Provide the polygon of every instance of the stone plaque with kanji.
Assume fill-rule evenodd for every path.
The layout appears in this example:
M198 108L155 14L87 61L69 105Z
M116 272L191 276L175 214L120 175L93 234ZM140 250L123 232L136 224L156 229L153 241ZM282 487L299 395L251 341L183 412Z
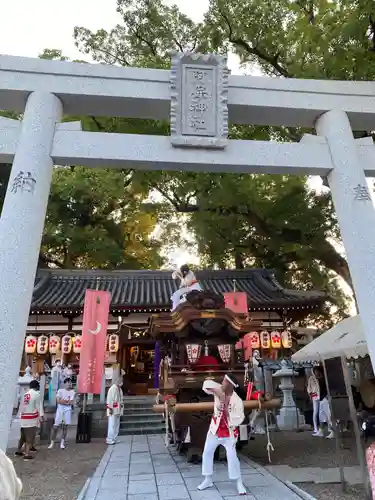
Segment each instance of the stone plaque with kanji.
M171 74L171 141L173 146L180 147L223 149L227 145L228 137L228 110L227 106L228 94L228 73L226 57L211 54L203 55L190 53L177 53L173 55Z

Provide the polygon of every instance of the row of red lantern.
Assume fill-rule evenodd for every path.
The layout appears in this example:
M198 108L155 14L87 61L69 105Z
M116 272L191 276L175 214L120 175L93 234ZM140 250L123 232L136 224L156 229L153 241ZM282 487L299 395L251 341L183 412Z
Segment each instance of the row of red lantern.
M80 354L82 349L82 334L72 335L66 334L61 338L55 334L48 337L44 335L37 337L33 335L28 335L25 340L25 350L26 354L33 354L37 353L43 355L48 353L55 354L61 350L61 354L70 354L72 351L77 354ZM116 353L119 349L119 336L116 334L111 334L107 336L107 344L106 349L111 353Z
M244 337L244 347L246 348L259 349L260 347L264 349L269 349L271 348L278 349L282 347L289 349L292 347L292 337L289 331L286 330L282 332L277 331L267 332L269 331L256 332L251 332Z

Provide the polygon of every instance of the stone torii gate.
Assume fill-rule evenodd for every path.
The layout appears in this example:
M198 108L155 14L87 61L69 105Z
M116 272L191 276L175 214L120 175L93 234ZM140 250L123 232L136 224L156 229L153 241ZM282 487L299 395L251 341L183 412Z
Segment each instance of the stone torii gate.
M14 162L0 222L0 447L5 450L10 425L14 393L23 347L52 175L53 166L78 164L82 166L242 173L270 173L319 175L327 178L334 202L371 358L375 367L375 213L366 182L366 176L375 176L375 149L371 138L354 140L351 130L375 130L375 84L371 82L348 82L284 79L228 75L225 58L210 55L176 54L171 71L163 70L115 67L4 56L0 56L0 109L24 113L22 122L0 118L0 163ZM171 120L171 137L82 132L79 123L59 123L63 113L69 115L120 116ZM317 136L306 135L300 143L227 140L228 118L230 123L315 127Z

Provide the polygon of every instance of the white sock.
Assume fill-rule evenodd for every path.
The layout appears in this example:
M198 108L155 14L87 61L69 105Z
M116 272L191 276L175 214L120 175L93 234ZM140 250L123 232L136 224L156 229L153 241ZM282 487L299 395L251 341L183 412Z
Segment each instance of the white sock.
M50 445L49 444L48 449L52 449L54 446L54 442L55 441L51 440Z
M237 482L237 490L239 495L246 495L247 492L245 486L243 484L241 476L239 479L238 477L236 484Z
M208 488L213 486L212 476L211 475L207 475L202 483L198 486L198 490L204 490Z

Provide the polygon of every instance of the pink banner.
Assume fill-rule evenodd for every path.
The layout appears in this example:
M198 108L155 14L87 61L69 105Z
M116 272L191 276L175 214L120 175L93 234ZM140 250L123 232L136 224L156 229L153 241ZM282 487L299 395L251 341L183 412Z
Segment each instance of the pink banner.
M244 292L229 292L225 293L224 292L225 307L231 310L236 313L248 314L247 294Z
M370 481L372 493L372 498L375 499L375 443L373 443L367 448L366 453L366 459L367 465Z
M85 296L82 335L82 350L80 356L80 362L78 382L78 392L83 393L100 394L102 386L102 379L103 375L106 346L106 340L111 293L104 291L91 290L87 289Z

